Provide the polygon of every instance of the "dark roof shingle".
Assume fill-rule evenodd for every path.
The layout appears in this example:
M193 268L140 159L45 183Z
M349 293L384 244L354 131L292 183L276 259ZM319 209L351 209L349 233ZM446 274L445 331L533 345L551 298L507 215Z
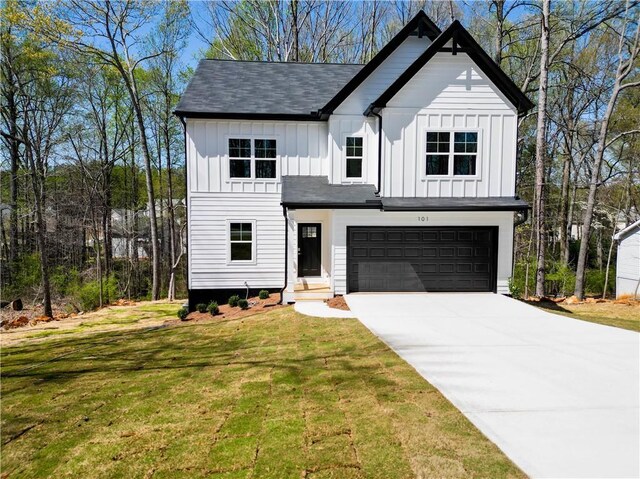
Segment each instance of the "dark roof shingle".
M377 208L381 206L380 199L375 193L375 186L368 184L346 185L330 185L326 176L282 176L282 205L293 208L297 207L320 208L324 207Z
M176 107L176 114L183 116L201 116L208 115L221 117L236 115L307 116L323 107L364 65L341 64L263 62L216 60L201 60L190 82Z

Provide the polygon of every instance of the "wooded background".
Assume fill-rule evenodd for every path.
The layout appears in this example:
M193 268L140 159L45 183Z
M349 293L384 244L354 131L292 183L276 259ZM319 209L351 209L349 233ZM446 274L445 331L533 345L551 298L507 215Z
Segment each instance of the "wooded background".
M2 300L21 296L43 305L45 315L52 315L52 300L87 310L121 298L185 297L186 291L184 136L182 124L171 112L192 73L195 57L277 61L366 63L421 8L443 29L458 18L500 66L538 106L519 121L517 193L533 206L531 220L518 228L511 291L516 296L607 294L613 290L615 255L612 234L640 216L640 8L637 1L465 1L384 1L350 2L310 0L213 2L65 0L46 2L4 0L0 12L2 100L0 198Z

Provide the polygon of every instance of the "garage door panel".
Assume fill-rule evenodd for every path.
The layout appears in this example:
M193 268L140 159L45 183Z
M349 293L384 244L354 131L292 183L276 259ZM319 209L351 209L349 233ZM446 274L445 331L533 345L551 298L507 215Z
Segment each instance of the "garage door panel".
M469 263L461 263L456 265L456 272L459 273L471 273L473 269L473 265Z
M353 235L353 240L356 241L365 241L369 238L369 234L366 232L354 232Z
M497 227L348 227L347 265L349 292L366 291L413 291L417 292L432 291L495 291ZM373 238L377 240L375 246L371 245Z
M437 241L439 240L439 236L438 232L434 231L430 231L432 232L423 232L422 235L422 241L425 242L433 241Z

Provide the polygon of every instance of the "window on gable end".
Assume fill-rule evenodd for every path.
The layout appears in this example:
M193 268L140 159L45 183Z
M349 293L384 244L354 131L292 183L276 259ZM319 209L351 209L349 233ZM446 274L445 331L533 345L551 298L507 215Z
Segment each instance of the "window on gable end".
M449 171L450 136L450 132L427 132L426 155L426 175L448 175Z

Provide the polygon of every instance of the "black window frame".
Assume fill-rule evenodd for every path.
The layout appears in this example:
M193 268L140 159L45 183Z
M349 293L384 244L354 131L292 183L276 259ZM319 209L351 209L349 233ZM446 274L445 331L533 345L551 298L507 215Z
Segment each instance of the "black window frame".
M345 178L348 180L363 180L364 158L364 137L356 135L345 136L344 148L345 156ZM359 161L359 176L350 175L350 162L352 163L355 161ZM350 140L354 140L354 144L349 144ZM360 151L360 155L356 154L358 148ZM359 145L355 144L359 141Z
M260 181L277 181L279 176L278 167L277 138L272 137L266 136L245 137L239 136L228 137L227 143L229 164L229 177L231 180ZM234 174L234 162L239 162L241 161L249 165L249 174L240 176ZM249 147L243 146L239 148L232 147L232 142L249 142ZM240 156L236 155L234 149L245 154L248 152L249 156ZM244 169L246 173L246 165Z
M438 130L426 129L424 134L425 144L425 152L423 173L425 178L436 177L464 177L477 178L479 170L478 165L479 155L480 131L472 129Z

